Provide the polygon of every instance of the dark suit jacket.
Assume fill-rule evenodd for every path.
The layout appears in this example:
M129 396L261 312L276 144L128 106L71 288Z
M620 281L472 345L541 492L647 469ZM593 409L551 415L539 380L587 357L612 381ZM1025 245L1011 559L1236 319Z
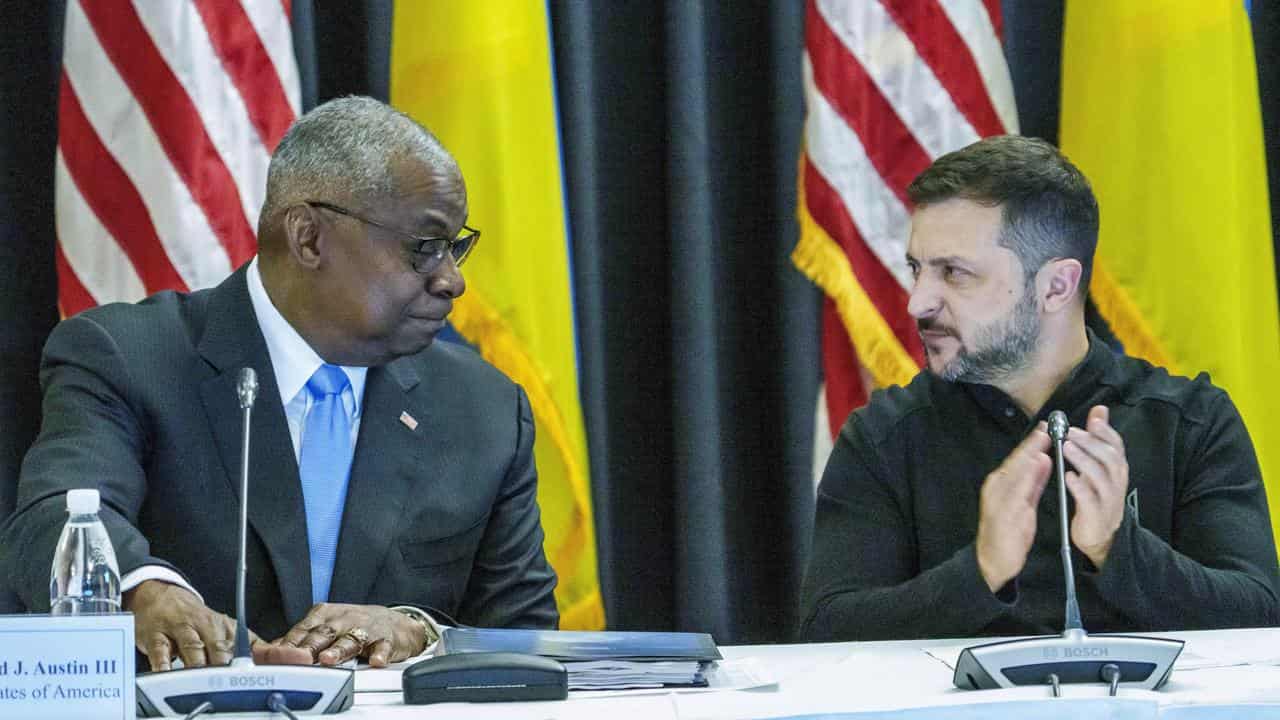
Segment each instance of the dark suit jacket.
M280 636L310 608L310 571L304 508L295 456L271 363L248 296L245 267L214 289L187 294L161 293L135 305L115 304L87 311L58 324L47 343L42 361L43 425L22 467L17 508L0 538L0 572L13 583L28 608L45 612L52 553L65 518L65 490L98 486L104 505L102 513L124 574L144 564L165 564L183 574L214 610L233 615L237 558L241 415L234 386L240 367L256 369L260 388L252 419L247 608L249 627L267 639ZM528 400L521 389L467 348L436 341L426 351L369 371L330 596L332 602L420 605L441 609L461 623L483 626L553 627L559 622L552 592L557 578L544 557L532 449L534 431ZM416 430L399 421L402 411L417 419Z

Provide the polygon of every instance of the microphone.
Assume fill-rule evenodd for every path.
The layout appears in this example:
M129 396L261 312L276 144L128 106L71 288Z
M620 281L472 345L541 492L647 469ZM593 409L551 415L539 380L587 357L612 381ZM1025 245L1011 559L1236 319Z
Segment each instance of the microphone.
M1049 434L1054 444L1054 468L1057 480L1058 501L1059 505L1060 552L1065 580L1065 616L1064 631L1083 630L1076 593L1076 589L1070 548L1065 475L1065 465L1062 448L1070 425L1066 415L1062 410L1055 410L1049 416L1047 425Z
M1077 597L1071 556L1063 445L1070 426L1066 414L1056 409L1048 417L1048 429L1053 445L1059 509L1060 548L1065 584L1064 630L1062 634L1018 639L973 646L962 650L955 668L953 682L957 688L974 690L1045 684L1052 685L1054 696L1058 696L1060 683L1108 683L1111 696L1116 694L1120 683L1147 690L1159 689L1166 683L1184 644L1181 640L1112 634L1088 635L1083 627Z
M246 410L245 430L249 425L249 417L247 413L255 402L258 389L258 385L256 373L252 367L243 367L237 377L236 391L241 409Z
M239 372L236 389L240 406L243 412L241 452L240 482L239 553L237 572L236 603L236 614L237 622L234 659L247 658L252 661L251 646L246 618L245 593L247 582L247 524L250 434L252 407L256 398L258 387L256 372L250 367L244 367Z
M136 679L137 715L141 717L191 717L208 712L281 712L291 717L295 714L310 715L341 713L352 707L354 696L354 670L347 668L282 665L259 666L253 662L246 617L248 496L251 423L251 414L258 390L256 372L245 366L237 375L235 388L243 419L242 424L240 478L239 552L236 593L236 631L234 657L229 665L192 668L139 674Z

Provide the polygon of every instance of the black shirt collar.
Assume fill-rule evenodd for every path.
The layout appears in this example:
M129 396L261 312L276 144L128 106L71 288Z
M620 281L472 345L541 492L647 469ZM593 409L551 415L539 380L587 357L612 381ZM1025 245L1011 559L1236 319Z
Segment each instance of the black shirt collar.
M992 385L975 383L938 381L957 390L979 406L998 424L1012 432L1025 432L1029 426L1046 419L1053 410L1064 409L1072 423L1082 425L1089 409L1098 399L1099 384L1117 363L1113 350L1087 327L1088 349L1083 360L1073 368L1067 377L1054 391L1034 418L1028 418L1018 405L1007 393Z

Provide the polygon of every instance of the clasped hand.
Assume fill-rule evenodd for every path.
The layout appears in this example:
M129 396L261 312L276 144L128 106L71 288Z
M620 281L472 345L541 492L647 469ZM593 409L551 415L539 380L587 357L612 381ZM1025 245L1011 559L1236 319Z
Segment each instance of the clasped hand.
M366 659L371 666L380 667L414 656L424 650L425 635L416 621L398 612L379 606L322 603L313 606L309 613L281 638L268 643L250 632L254 661L261 664L311 664L336 665L353 658ZM182 587L156 580L143 582L126 594L125 607L135 614L135 641L140 651L146 654L153 671L169 670L176 656L187 667L228 664L233 656L236 624L234 620L205 606L197 596Z
M981 490L976 549L979 570L991 591L997 591L1021 572L1035 537L1037 507L1052 470L1051 442L1044 423L1040 423L986 480ZM1070 427L1063 448L1064 457L1072 469L1065 473L1066 486L1076 504L1070 527L1071 541L1098 569L1103 566L1123 518L1125 493L1128 486L1128 468L1123 440L1109 423L1109 409L1101 405L1091 408L1084 428Z

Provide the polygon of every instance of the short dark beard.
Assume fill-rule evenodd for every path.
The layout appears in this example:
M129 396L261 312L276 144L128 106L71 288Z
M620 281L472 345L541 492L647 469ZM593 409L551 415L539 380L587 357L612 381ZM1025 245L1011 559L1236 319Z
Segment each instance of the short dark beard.
M1041 325L1036 299L1034 280L1026 282L1026 290L1009 315L977 330L973 342L976 349L970 352L962 345L954 358L935 374L946 381L990 384L994 384L1026 369L1030 364L1040 337Z

